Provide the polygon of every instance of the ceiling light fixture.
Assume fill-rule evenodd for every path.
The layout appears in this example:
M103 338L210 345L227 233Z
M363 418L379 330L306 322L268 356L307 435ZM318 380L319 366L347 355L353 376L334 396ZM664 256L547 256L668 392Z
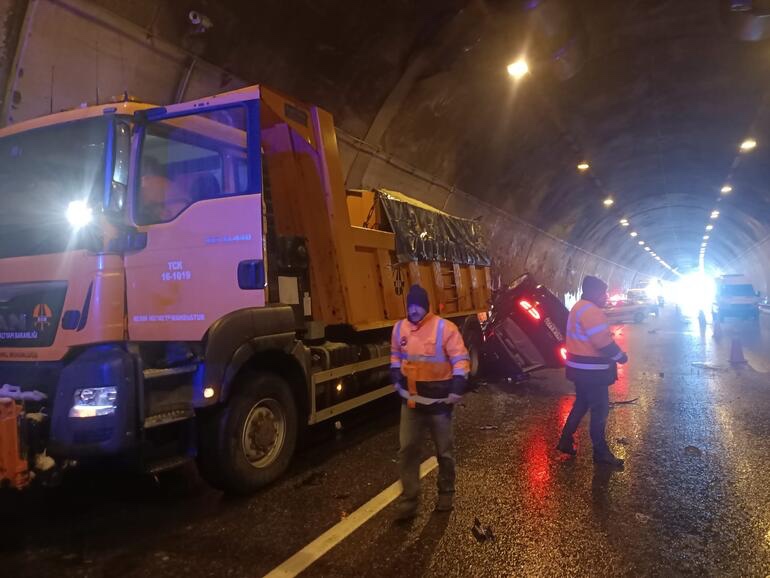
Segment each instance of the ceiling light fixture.
M703 238L703 240L707 240L711 237L708 235L704 235Z
M624 219L626 218L619 220L620 225L624 227L628 227L630 223L629 223L628 219Z
M604 199L603 203L605 207L609 207L613 205L614 204L614 200L610 197L609 197L605 199Z
M713 219L717 219L720 215L720 212L717 210L713 210L710 217L713 221Z
M721 189L721 193L723 194L727 194L731 193L733 189L731 185L725 184Z
M743 152L748 152L756 148L757 144L756 140L752 138L748 138L742 142L739 149Z
M646 243L645 242L641 240L637 242L639 243L638 244L641 246L642 246Z
M590 164L587 162L583 161L577 165L577 169L580 171L586 171L590 168Z
M525 59L522 57L507 66L507 71L510 76L517 80L522 78L529 73L529 67Z
M710 224L706 226L706 230L709 231L713 230L714 226Z
M638 233L636 231L632 231L630 234L631 237L633 238L638 236Z

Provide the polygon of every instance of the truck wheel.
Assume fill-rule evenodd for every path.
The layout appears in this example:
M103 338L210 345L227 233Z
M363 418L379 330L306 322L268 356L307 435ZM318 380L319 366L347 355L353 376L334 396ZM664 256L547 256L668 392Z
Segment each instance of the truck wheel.
M634 319L633 317L634 322L638 324L643 322L645 318L644 314L642 312L638 312L634 314Z
M477 317L467 317L464 322L461 333L470 358L470 370L468 378L471 383L478 379L480 375L481 359L481 349L483 344L481 328Z
M203 420L200 434L198 464L202 477L213 486L230 493L247 494L274 481L286 470L296 447L298 431L298 420L296 404L287 381L275 374L248 374L238 384L229 402L214 414Z

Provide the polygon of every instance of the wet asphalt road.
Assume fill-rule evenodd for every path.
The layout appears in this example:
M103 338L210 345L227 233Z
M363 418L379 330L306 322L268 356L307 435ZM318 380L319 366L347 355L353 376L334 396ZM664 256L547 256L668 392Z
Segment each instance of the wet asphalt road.
M469 395L457 413L458 494L454 513L433 514L435 471L424 480L424 501L419 517L409 525L393 524L391 505L310 567L302 576L477 576L652 575L770 576L770 464L770 322L728 321L715 339L710 326L702 334L696 320L682 319L668 306L661 319L616 328L617 339L632 357L611 393L611 400L637 402L612 406L607 437L618 455L627 459L623 472L592 465L587 427L581 427L578 458L564 461L552 448L574 400L570 385L556 372L545 372L523 385L490 384ZM397 402L387 401L346 419L341 433L328 426L317 429L283 481L248 499L231 499L207 488L190 469L156 480L115 473L71 478L58 490L17 495L0 494L0 576L262 576L396 480ZM741 338L748 366L733 368L729 363L733 336ZM492 528L495 539L479 542L470 531L475 519Z

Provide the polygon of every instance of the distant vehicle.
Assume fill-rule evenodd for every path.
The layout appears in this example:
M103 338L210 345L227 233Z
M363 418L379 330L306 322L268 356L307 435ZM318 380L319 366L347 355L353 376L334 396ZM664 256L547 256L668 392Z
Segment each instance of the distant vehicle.
M642 323L650 313L658 315L658 305L649 298L645 289L633 289L628 291L625 298L615 297L611 298L604 310L610 323L622 323L627 322Z
M565 336L569 311L557 297L527 273L514 280L509 286L494 293L488 314L479 314L479 319L468 318L463 328L463 333L471 359L471 372L473 376L516 378L541 368L558 368L563 366L566 359Z
M728 317L738 317L758 319L759 313L759 294L745 275L741 274L723 275L716 280L715 300L712 306L712 315L720 321L724 321Z

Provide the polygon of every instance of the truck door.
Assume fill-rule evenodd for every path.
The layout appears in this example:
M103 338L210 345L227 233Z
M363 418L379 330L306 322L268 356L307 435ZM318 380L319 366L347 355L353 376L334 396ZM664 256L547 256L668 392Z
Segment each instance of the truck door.
M131 200L129 205L132 222L138 232L126 254L127 309L129 338L134 341L199 341L214 322L231 312L241 309L265 306L265 296L262 227L262 190L258 88L137 113L135 135L132 143Z

